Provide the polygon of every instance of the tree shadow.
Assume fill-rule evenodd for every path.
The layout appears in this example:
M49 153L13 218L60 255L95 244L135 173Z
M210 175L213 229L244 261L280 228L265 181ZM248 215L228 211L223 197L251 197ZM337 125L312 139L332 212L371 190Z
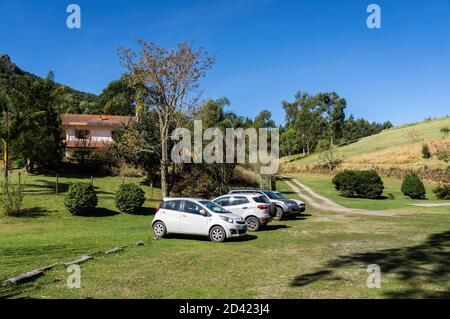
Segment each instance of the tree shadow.
M404 248L382 250L378 252L366 253L358 253L346 256L341 256L328 262L323 268L316 272L298 276L291 282L291 286L298 287L305 286L318 281L327 280L342 280L342 278L334 276L337 269L356 265L360 265L366 267L371 264L375 264L380 266L382 274L393 274L407 287L402 290L385 292L384 295L389 298L450 298L450 231L430 235L423 244ZM435 284L442 288L438 291L427 288L431 284Z
M100 189L97 185L96 187L94 182L94 189L97 195L102 195L100 194L109 195L115 195L115 192L114 191L110 191L100 190Z
M34 193L43 194L43 193L48 194L55 194L56 192L56 181L40 180L36 180L35 183L29 184L31 183L26 183L25 186L25 193L30 194ZM67 192L70 185L71 184L58 182L58 193L63 193Z

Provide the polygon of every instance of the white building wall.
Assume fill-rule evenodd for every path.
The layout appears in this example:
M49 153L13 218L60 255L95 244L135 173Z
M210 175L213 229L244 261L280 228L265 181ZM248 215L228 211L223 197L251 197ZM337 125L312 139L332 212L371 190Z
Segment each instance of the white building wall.
M81 129L90 131L90 136L92 141L111 142L113 141L112 134L112 130L110 129L99 129L79 128ZM66 131L66 140L69 141L73 140L77 140L76 135L76 129L74 128L67 128Z
M91 140L96 141L113 141L112 136L112 131L107 129L93 129L95 130L91 130Z

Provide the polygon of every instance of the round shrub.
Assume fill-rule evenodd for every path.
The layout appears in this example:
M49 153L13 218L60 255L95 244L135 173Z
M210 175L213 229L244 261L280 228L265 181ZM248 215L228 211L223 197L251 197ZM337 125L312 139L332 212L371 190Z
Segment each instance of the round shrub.
M25 161L22 159L17 159L14 163L17 168L20 169L24 168L25 166Z
M66 194L64 204L70 213L77 215L81 215L87 213L97 206L97 202L98 202L94 187L92 184L84 183L76 183L71 185L70 186L68 191Z
M414 173L411 173L404 178L401 189L402 193L412 199L421 199L425 198L426 192L424 185L418 175Z
M141 187L135 184L122 184L116 194L115 198L115 202L117 207L121 212L134 214L141 208L145 201L145 194Z
M438 185L433 191L436 195L437 199L444 200L450 200L450 184L440 184L442 185Z
M332 181L335 186L336 190L340 192L342 196L347 197L354 197L358 181L357 178L357 172L355 171L351 171L347 170L337 174L333 179L333 181Z
M358 175L359 182L356 193L361 197L373 199L378 198L381 196L384 190L384 184L381 178L376 171L360 171Z
M422 147L422 156L424 159L428 159L432 156L428 145L427 144L423 144Z
M345 171L336 175L333 180L336 189L340 192L342 196L347 197L359 197L372 199L379 198L382 194L384 190L384 185L382 180L378 174L374 171Z

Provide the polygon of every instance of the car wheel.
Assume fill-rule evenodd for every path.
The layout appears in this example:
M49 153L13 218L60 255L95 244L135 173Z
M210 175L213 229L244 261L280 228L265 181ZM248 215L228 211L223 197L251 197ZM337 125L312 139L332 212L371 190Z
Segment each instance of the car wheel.
M248 230L254 232L259 230L261 226L261 224L258 218L251 216L245 220L247 224L248 228Z
M225 231L222 227L218 226L214 226L210 231L210 237L211 241L216 242L222 242L226 239L226 235Z
M167 231L164 223L160 221L158 221L153 224L153 233L156 237L160 238L165 236Z
M281 221L283 219L284 215L284 210L280 207L277 206L276 209L276 216L275 214L274 220Z

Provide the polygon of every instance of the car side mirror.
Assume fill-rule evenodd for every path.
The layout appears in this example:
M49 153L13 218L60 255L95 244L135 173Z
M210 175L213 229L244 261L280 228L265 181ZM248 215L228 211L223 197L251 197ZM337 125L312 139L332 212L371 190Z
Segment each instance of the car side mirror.
M199 211L200 214L206 217L207 215L208 217L208 212L207 214L206 210L202 209Z

